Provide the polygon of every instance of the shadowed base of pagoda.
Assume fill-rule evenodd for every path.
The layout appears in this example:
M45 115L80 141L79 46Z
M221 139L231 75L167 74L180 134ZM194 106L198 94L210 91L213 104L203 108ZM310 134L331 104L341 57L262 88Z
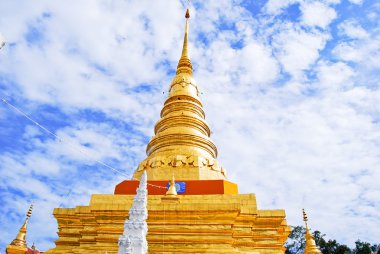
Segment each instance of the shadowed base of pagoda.
M223 194L219 195L182 195L174 202L164 196L158 195L150 195L148 201L148 235L149 253L258 253L284 253L283 245L290 231L285 219L285 212L281 210L257 210L255 194ZM134 195L93 195L89 206L79 206L75 208L56 208L53 215L57 218L59 230L55 248L45 253L63 253L67 254L94 253L117 253L118 247L118 237L122 235L124 222L128 215L128 211L132 204Z

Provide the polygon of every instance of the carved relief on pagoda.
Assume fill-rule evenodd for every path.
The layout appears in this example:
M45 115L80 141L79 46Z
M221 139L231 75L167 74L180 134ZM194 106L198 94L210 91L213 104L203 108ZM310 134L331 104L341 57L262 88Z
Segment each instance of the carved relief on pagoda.
M173 80L170 87L169 92L169 96L186 95L196 98L198 98L199 94L199 91L195 81L189 74L185 73L181 73L177 75L176 75Z
M179 85L183 88L190 85L194 87L196 90L196 95L198 96L199 91L195 80L192 76L186 73L180 73L173 78L170 89L171 90L174 86Z
M226 170L220 166L217 160L213 158L208 158L200 156L190 155L192 156L176 155L169 156L159 156L151 158L145 160L140 163L137 170L138 172L146 170L148 171L151 169L158 169L161 167L170 167L175 168L182 167L180 168L187 167L194 167L202 169L206 169L222 173L222 175L226 176Z

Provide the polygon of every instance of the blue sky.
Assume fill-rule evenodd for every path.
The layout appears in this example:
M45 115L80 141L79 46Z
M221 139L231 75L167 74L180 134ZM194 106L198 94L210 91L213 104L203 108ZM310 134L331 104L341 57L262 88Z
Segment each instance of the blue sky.
M190 25L190 54L195 70L194 75L200 88L208 122L219 151L219 161L227 170L229 180L238 183L241 193L256 193L259 209L281 208L286 210L289 225L302 224L301 208L308 210L312 229L318 229L342 243L352 245L357 238L375 243L380 232L380 188L377 183L380 178L380 89L380 4L374 0L296 0L242 1L223 0L219 1L192 1ZM145 156L145 147L153 132L181 51L184 23L184 5L179 1L64 1L42 1L10 0L0 2L0 32L8 43L0 51L0 95L60 137L62 141L47 133L5 104L0 103L0 200L2 204L0 241L1 251L15 236L31 201L35 201L35 210L29 226L28 241L44 249L53 247L57 229L52 212L53 208L88 204L91 193L112 193L115 185L129 176ZM116 172L98 162L103 163L124 173Z

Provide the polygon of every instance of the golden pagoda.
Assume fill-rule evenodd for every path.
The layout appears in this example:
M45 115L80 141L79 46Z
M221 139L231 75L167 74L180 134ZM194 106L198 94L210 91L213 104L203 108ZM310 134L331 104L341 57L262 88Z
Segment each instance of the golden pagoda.
M303 218L305 223L306 231L305 239L306 241L306 246L304 252L304 254L322 254L322 253L317 246L313 237L309 230L307 222L308 220L305 210L303 208Z
M188 53L188 33L189 11L187 9L185 31L182 53L177 68L176 74L171 83L168 96L161 111L161 117L155 125L155 134L146 147L147 158L140 163L135 172L132 180L126 180L116 185L114 194L93 194L89 205L72 208L54 208L54 215L58 222L58 238L55 243L56 247L45 253L87 253L118 253L118 238L123 232L123 225L133 201L141 174L145 169L148 177L148 253L285 253L283 245L290 231L286 221L284 210L258 210L255 194L239 194L237 184L227 181L226 173L217 160L217 149L210 137L211 131L205 119L205 115L199 95L198 85L193 77L193 69Z
M28 248L27 246L26 239L27 227L29 219L32 213L33 208L33 204L31 204L27 213L26 216L25 220L16 237L6 248L6 253L9 254L24 254L28 252Z

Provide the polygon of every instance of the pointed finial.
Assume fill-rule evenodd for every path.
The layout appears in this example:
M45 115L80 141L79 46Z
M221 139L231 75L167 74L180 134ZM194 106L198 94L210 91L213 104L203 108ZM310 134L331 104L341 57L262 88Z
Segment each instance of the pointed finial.
M303 221L304 219L306 229L308 229L307 221L308 221L307 215L304 208L303 210L302 208L303 216Z
M191 75L192 73L192 65L190 60L188 56L188 21L190 17L189 9L187 8L185 16L186 20L185 31L183 46L181 57L177 66L177 69L176 74L183 73L187 73Z
M175 182L174 173L168 190L166 193L166 195L176 196L177 194L176 185L175 187Z
M29 219L31 217L33 209L34 203L32 202L30 206L26 215L26 218Z

